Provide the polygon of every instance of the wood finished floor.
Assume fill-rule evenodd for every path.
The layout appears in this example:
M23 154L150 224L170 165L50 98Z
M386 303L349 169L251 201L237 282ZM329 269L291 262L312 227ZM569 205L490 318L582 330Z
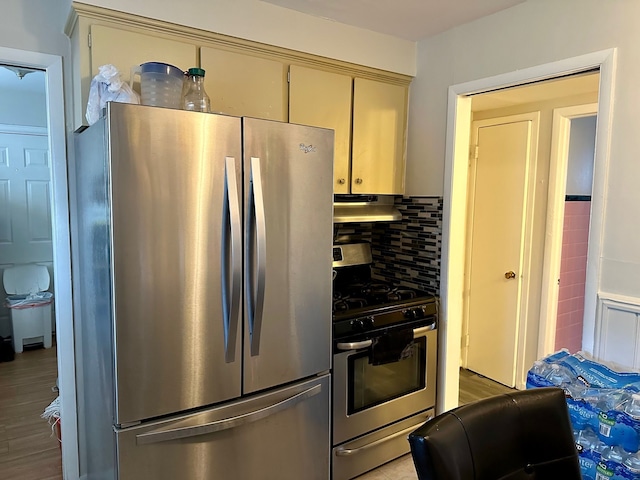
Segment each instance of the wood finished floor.
M460 369L459 400L459 405L463 405L480 399L492 396L515 391L515 389L510 388L487 378L469 370L464 369Z
M56 344L48 349L41 348L28 350L16 355L14 361L0 363L0 478L4 480L62 480L61 454L58 441L52 434L52 430L47 421L40 416L48 405L56 398L57 394L52 389L56 382L57 375Z
M460 369L459 398L459 405L463 405L477 400L491 396L514 391L514 389L512 389L466 369ZM417 480L417 476L411 455L408 454L360 476L356 480Z

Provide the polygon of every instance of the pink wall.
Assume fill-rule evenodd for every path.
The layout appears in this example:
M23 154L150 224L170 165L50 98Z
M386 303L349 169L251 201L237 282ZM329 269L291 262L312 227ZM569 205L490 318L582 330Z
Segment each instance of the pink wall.
M584 306L584 296L590 211L590 201L566 201L565 211L558 308L555 349L566 348L573 353L581 349Z

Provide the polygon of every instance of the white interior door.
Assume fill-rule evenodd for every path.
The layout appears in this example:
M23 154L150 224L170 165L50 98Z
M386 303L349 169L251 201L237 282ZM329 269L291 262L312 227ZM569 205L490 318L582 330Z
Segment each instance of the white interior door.
M476 126L477 137L474 169L476 175L472 177L470 214L469 283L467 311L467 368L510 387L515 387L515 380L522 285L523 243L525 229L526 185L532 129L531 120L508 123Z
M4 129L0 125L0 270L15 264L30 263L47 264L52 281L50 290L53 291L53 281L52 262L53 258L52 239L50 160L46 130L25 127L23 132L16 131L15 127ZM5 293L3 287L0 291L0 303L2 311L0 317L0 336L9 336L11 331L8 312L4 305Z

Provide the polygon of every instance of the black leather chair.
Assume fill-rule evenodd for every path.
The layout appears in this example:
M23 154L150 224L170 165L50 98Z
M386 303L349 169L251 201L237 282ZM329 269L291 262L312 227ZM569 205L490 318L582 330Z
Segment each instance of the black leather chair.
M444 413L430 420L409 435L411 451L419 480L581 480L581 475L564 393L561 389L553 387L527 390L496 396L465 405Z

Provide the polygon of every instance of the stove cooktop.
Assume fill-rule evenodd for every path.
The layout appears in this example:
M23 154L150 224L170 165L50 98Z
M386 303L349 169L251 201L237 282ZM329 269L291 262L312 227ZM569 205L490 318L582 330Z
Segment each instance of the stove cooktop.
M401 305L411 300L432 297L427 293L422 291L401 286L394 286L387 283L375 281L367 282L358 282L346 285L335 287L333 295L333 316L347 314L354 311L369 310L374 311L382 307L390 305Z
M435 324L437 318L438 306L436 297L423 291L402 287L395 287L391 285L372 281L368 282L351 284L334 290L333 313L333 324L334 340L343 339L349 337L373 334L378 331L405 327L410 325Z

